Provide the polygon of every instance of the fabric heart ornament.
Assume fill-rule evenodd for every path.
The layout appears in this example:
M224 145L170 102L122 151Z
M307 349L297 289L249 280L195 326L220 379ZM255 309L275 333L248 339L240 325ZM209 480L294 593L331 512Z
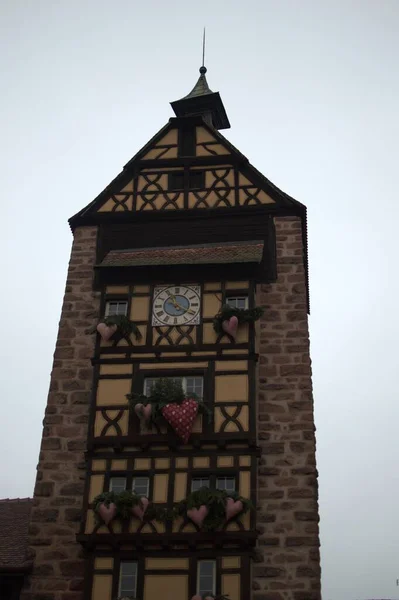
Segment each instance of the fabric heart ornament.
M115 504L111 502L108 507L105 503L100 504L100 505L98 509L98 513L106 525L108 525L115 517L117 512L117 508Z
M117 329L117 325L114 325L108 326L104 323L99 323L96 328L98 332L103 340L104 341L109 341L111 338L115 333Z
M201 505L199 509L195 508L187 510L187 515L190 519L192 521L199 527L201 527L204 520L207 516L209 512L209 508L205 505Z
M237 515L242 511L244 507L242 501L238 500L236 501L235 502L233 498L228 498L227 497L225 510L226 514L226 521L228 521Z
M238 319L236 316L232 316L231 318L222 322L222 328L224 332L228 334L235 340L236 338L238 326Z
M196 594L196 595L193 596L191 600L203 600L201 595Z
M149 500L145 497L141 497L140 499L140 503L132 507L131 511L133 515L137 517L141 520L142 520L145 513L147 509L149 502Z
M193 399L186 399L180 404L173 403L165 405L162 409L162 415L172 427L178 436L182 439L184 443L187 443L191 434L193 425L198 411L198 403Z
M150 404L145 405L141 403L137 403L139 404L136 404L134 409L136 413L139 418L144 420L145 421L149 421L151 417L152 411L152 405Z

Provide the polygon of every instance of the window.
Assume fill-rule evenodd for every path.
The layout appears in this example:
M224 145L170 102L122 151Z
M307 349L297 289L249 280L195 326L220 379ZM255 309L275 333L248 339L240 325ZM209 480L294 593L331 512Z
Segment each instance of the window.
M137 562L125 561L127 562L121 562L120 566L119 587L119 596L130 596L134 598L136 596L137 580Z
M187 377L175 377L172 379L181 381L184 392L189 396L191 394L195 394L198 398L203 399L203 377L199 376L189 376ZM158 378L146 378L144 382L144 394L148 396L151 392L151 388L155 382Z
M214 594L216 593L216 561L210 560L204 560L198 562L197 579L197 593L202 595L207 593Z
M122 315L126 316L127 314L128 302L124 300L123 301L117 300L113 301L110 301L106 302L105 316L109 316Z
M183 190L185 186L185 179L183 171L177 171L168 174L168 188L170 191L179 190ZM205 187L205 173L202 171L196 171L190 171L188 175L188 186L190 190L195 189L200 189Z
M195 156L196 146L196 132L194 126L186 126L179 129L178 142L178 156Z
M113 477L110 479L110 483L109 490L118 493L122 492L126 490L126 478L124 477Z
M235 490L235 477L218 477L216 480L216 488L220 490L224 490L227 492L234 492Z
M238 297L227 297L226 300L226 304L232 307L240 309L247 309L248 307L248 297L246 296L242 296Z
M132 489L134 492L140 496L143 496L148 497L149 495L149 477L135 477L134 479L133 477Z
M193 492L198 490L202 488L203 487L210 487L210 481L208 477L196 477L198 478L193 478L191 482L191 491Z

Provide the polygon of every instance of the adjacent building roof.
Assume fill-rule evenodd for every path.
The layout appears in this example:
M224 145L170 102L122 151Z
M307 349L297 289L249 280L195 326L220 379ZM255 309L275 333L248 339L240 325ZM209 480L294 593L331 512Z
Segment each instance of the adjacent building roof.
M238 242L170 247L146 248L123 250L111 250L98 267L124 267L166 265L188 265L211 264L244 263L260 263L262 259L264 241L251 241L249 242Z
M24 570L29 566L27 558L28 529L32 504L32 498L0 499L0 571L15 571L19 569Z

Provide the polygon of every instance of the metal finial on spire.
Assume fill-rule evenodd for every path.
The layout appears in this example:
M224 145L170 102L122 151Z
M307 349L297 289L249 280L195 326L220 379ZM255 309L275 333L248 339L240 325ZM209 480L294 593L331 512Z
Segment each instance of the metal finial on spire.
M203 39L202 58L202 67L201 65L200 72L201 74L205 74L207 71L207 70L204 64L205 60L205 48L206 34L206 30L204 26L203 35Z

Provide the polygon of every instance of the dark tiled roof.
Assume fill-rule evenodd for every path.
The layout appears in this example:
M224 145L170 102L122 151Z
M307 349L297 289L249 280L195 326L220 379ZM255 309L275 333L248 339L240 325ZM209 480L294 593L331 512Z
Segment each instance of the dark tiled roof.
M178 265L244 263L260 263L262 258L263 248L263 241L256 241L252 242L237 242L213 244L197 245L182 247L144 248L128 250L112 250L105 257L100 266L107 267L169 265Z
M4 571L6 568L15 569L27 565L27 554L28 530L30 515L32 504L32 499L28 498L18 499L0 499L0 569Z

